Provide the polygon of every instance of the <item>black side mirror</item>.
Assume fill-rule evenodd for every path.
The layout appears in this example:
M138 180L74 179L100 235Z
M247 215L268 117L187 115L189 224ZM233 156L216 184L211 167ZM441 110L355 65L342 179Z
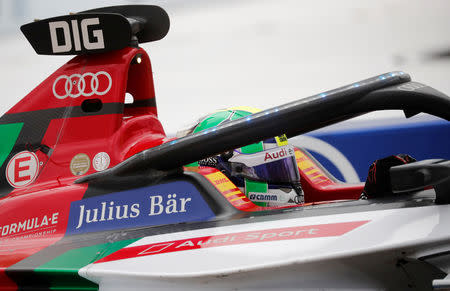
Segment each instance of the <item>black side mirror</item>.
M390 172L392 192L397 193L421 190L428 186L432 186L436 193L436 197L435 204L450 204L450 161L441 159L430 159L398 166L390 168Z

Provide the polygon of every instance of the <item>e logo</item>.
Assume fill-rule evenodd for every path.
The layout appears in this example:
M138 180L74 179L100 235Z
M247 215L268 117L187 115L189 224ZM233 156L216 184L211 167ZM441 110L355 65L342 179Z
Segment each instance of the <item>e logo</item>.
M39 167L39 161L37 157L34 153L26 151L22 151L13 156L9 162L6 168L6 175L8 183L13 187L18 188L27 186L33 182L36 178L38 173Z

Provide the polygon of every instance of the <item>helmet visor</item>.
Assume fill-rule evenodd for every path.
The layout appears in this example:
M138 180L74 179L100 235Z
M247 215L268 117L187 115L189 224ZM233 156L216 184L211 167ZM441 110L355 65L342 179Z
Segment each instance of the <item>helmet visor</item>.
M300 181L300 178L295 156L295 152L292 146L285 146L264 151L254 154L239 154L230 159L232 175L238 176L258 181L263 181L276 184L288 184ZM260 163L255 161L260 160Z

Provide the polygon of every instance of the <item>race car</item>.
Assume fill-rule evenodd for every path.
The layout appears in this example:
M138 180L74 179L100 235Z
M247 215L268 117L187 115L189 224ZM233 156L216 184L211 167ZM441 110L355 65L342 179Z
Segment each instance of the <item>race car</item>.
M169 17L161 7L147 5L127 5L102 8L36 21L20 28L38 54L77 55L51 75L0 118L0 214L0 284L3 290L128 290L149 289L182 290L324 289L441 289L450 287L450 162L440 158L416 162L405 154L377 160L370 169L367 183L348 184L338 181L304 149L290 145L287 139L375 110L400 109L408 118L422 111L450 121L450 97L428 86L415 82L405 72L391 72L263 111L239 108L219 111L201 120L193 130L178 138L167 137L158 118L150 59L138 44L162 39L169 31ZM282 203L270 203L284 193L295 193ZM126 93L133 95L133 103L125 103ZM271 186L276 185L279 196L273 194Z

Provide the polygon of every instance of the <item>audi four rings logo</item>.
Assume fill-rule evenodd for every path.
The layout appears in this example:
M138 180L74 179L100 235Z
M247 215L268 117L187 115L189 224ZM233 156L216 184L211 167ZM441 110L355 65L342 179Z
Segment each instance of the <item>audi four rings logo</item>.
M60 99L64 99L68 97L75 98L82 96L87 97L91 96L95 94L100 96L104 95L109 92L112 86L112 79L109 73L104 71L100 71L96 73L89 72L82 74L73 74L69 76L65 75L60 76L54 81L53 86L53 93L56 98Z

